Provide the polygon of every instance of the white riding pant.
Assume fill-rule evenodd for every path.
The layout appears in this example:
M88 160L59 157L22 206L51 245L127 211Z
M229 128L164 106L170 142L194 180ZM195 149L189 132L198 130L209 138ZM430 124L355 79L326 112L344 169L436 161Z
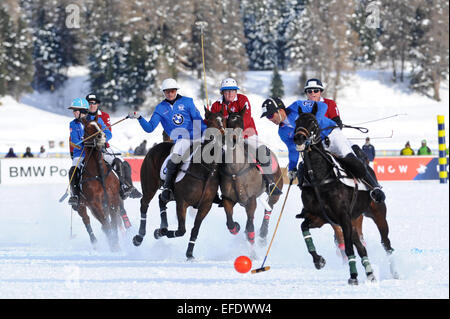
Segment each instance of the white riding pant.
M331 130L333 131L328 135L329 142L329 146L326 145L325 141L322 141L323 145L325 149L326 150L337 155L338 156L343 158L347 155L351 153L355 155L356 156L351 147L351 143L350 142L345 136L342 132L341 130L336 128L336 129Z
M122 157L119 155L115 155L113 150L109 147L108 148L107 147L103 153L104 160L110 165L111 165L115 158L119 159L122 163L124 161Z
M173 147L172 146L171 154L175 154L178 156L171 156L171 160L176 164L180 163L183 159L185 162L188 158L188 157L184 155L189 151L191 144L192 143L196 144L196 143L200 144L201 143L201 139L197 139L193 140L189 139L177 139L175 143Z

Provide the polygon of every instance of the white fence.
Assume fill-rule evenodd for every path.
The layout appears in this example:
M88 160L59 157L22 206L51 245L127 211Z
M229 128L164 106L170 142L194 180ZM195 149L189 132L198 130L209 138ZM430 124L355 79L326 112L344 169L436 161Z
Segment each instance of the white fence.
M0 185L28 184L57 183L68 183L68 172L71 166L72 160L69 158L49 158L45 159L35 158L13 158L9 159L0 159Z

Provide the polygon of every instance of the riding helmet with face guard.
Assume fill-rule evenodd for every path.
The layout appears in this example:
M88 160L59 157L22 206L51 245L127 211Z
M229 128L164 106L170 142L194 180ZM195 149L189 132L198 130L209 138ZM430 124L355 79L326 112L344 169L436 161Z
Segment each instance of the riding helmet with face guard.
M264 117L269 116L275 113L280 109L285 109L285 105L281 99L277 97L272 97L274 98L269 98L264 101L262 105L262 112L261 118Z

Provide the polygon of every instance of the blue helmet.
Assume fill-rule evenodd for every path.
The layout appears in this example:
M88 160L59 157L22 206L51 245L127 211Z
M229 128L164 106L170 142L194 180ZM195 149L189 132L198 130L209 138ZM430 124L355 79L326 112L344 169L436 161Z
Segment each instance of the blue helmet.
M72 100L71 104L68 108L68 109L81 110L89 110L89 105L88 101L84 98L76 98Z

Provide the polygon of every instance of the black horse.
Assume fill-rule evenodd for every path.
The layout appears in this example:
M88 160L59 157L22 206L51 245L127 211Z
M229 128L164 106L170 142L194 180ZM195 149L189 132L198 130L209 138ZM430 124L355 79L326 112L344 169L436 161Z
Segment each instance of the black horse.
M255 240L254 220L254 216L257 205L257 199L266 189L266 183L264 173L268 173L273 174L274 183L280 190L283 184L282 175L276 156L267 148L261 145L262 150L259 150L265 156L265 160L263 164L259 164L257 156L258 150L252 150L250 145L243 141L243 134L229 134L232 139L225 143L226 149L225 160L220 169L221 176L220 183L220 187L222 194L223 203L227 219L227 227L232 234L236 235L240 229L240 225L233 220L233 208L237 203L245 208L247 216L247 221L245 231L248 241L253 245ZM275 194L270 190L268 203L264 203L265 208L264 217L259 232L260 243L264 243L268 232L268 225L274 204L279 200L280 194ZM228 129L237 129L242 131L244 127L243 117L246 110L244 107L240 112L230 112L226 124Z
M204 154L212 144L221 139L211 139L201 143L194 151L193 158L200 158L196 156L201 155L201 162L191 162L183 177L179 182L175 183L174 193L178 222L178 230L168 230L166 210L166 203L160 200L159 201L161 216L161 223L160 228L155 230L154 235L156 239L166 236L172 238L183 236L186 231L185 224L187 207L192 206L198 209L192 230L186 254L187 259L194 259L193 251L200 227L203 220L209 212L217 192L219 185L218 161L213 161L209 163L204 161ZM143 194L140 207L141 217L139 232L133 239L134 246L138 246L141 244L146 233L146 220L149 203L163 182L160 177L160 170L165 160L170 153L173 143L167 142L163 142L151 148L144 159L141 169L140 175ZM210 113L205 116L209 127L218 127L218 122L222 121L221 113Z
M371 266L367 256L367 252L352 222L366 211L371 218L374 214L379 219L383 219L384 223L378 223L386 228L381 233L384 247L389 254L393 251L387 236L386 210L379 207L371 206L372 201L367 190L359 190L355 187L350 187L342 183L336 177L333 170L333 162L323 146L320 137L320 130L315 115L318 108L314 107L312 113L303 113L299 107L299 116L296 122L294 141L304 160L306 177L309 181L309 185L303 187L302 194L303 210L299 217L304 218L301 227L307 247L317 269L322 268L325 264L323 257L317 254L309 229L319 227L326 223L334 225L339 225L342 229L345 245L345 252L349 261L350 275L349 284L358 285L356 263L353 246L355 244L365 270L368 280L372 282L376 280Z

